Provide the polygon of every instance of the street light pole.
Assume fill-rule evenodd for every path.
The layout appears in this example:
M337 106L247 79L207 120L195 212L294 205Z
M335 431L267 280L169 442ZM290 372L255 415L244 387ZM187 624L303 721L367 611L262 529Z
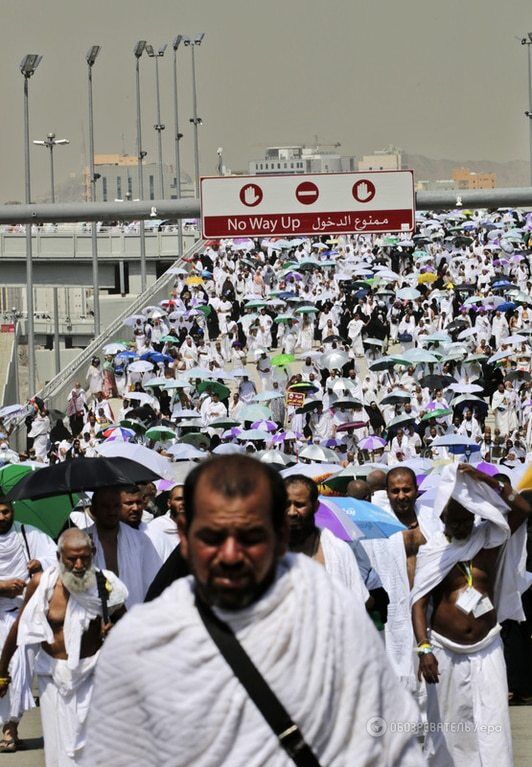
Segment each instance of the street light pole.
M30 223L25 226L26 246L26 276L27 330L28 354L28 382L29 396L32 397L35 393L36 386L35 363L34 309L33 294L32 232ZM30 142L29 135L29 80L33 75L43 57L39 54L27 54L20 63L20 70L24 78L24 146L25 168L25 204L31 204Z
M193 105L193 116L190 120L194 127L194 152L195 174L195 184L196 196L198 199L200 195L199 182L200 177L199 164L199 147L198 126L202 124L202 120L197 113L197 91L196 78L195 55L195 47L201 45L202 41L204 37L204 33L199 33L194 38L186 37L183 43L191 48L192 60L192 73Z
M532 32L528 32L526 37L521 38L521 44L527 46L528 64L528 78L529 106L527 111L525 111L525 115L528 119L529 123L529 154L530 176L530 186L532 186L532 56L531 52L532 40Z
M50 132L44 140L34 140L33 144L41 146L49 149L50 165L50 182L51 202L55 205L55 182L54 167L53 150L56 145L66 145L70 143L68 139L56 139L55 133ZM55 370L57 376L60 372L61 368L60 351L59 314L58 286L53 286L53 310L54 332L54 352Z
M86 54L86 59L88 67L88 97L89 119L89 163L90 185L90 202L96 202L96 182L99 177L95 172L94 143L93 100L92 77L92 68L100 51L101 46L93 45ZM93 295L94 335L96 337L100 334L101 330L99 291L98 253L97 234L97 221L91 222L91 249L92 261Z
M143 160L146 155L142 148L141 127L140 79L139 65L140 59L146 47L146 41L142 40L137 42L134 48L134 54L136 61L136 101L137 123L137 146L139 199L144 200L143 169ZM145 291L147 286L146 275L145 225L144 220L140 220L140 258L141 280L141 292Z
M179 143L182 135L179 130L178 95L177 72L177 50L183 38L181 34L173 39L173 79L175 138L174 143L175 165L175 186L177 199L181 199L181 181L180 158L180 150ZM178 257L183 256L183 236L182 221L178 219Z
M55 204L55 185L54 166L53 151L56 145L66 145L70 143L68 139L56 139L55 133L50 132L44 140L33 140L33 144L46 147L50 152L50 184L51 202Z
M161 199L165 199L164 190L164 173L163 164L162 141L162 132L166 127L161 121L160 98L159 73L159 58L163 57L167 46L166 44L161 46L156 53L153 46L148 44L146 47L146 51L149 57L155 58L156 86L157 121L154 127L157 133L158 139L158 153L160 180L160 191Z

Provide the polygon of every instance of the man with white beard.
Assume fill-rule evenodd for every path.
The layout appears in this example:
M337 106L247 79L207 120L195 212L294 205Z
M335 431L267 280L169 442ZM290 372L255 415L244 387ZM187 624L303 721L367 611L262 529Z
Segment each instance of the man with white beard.
M10 500L5 496L0 498L0 648L2 647L17 616L18 611L23 601L22 595L28 580L32 575L56 562L56 547L52 539L38 529L14 521L14 513ZM33 706L33 699L29 685L23 686L20 677L20 665L18 654L12 664L10 671L13 682L12 689L17 691L18 704L9 694L0 701L0 721L3 725L2 739L0 743L0 753L16 752L18 743L18 724L23 711Z
M38 680L46 762L47 767L69 767L77 764L85 741L85 724L92 694L94 669L103 640L113 623L123 612L128 590L111 571L97 573L93 565L93 548L90 538L83 530L71 529L61 535L58 544L58 563L35 575L28 587L23 606L10 631L0 658L0 696L5 696L11 682L8 671L10 661L18 646L25 676L29 681L35 672ZM106 604L102 605L101 593Z
M416 767L423 764L414 733L405 726L392 733L382 723L415 721L415 707L408 694L400 689L385 659L380 640L362 604L351 598L350 592L307 556L285 554L288 535L284 482L276 470L247 456L220 456L201 463L185 478L185 518L178 522L183 551L193 575L173 582L156 601L136 607L110 635L99 661L82 763L91 767L199 766L204 767L289 767L295 763L336 767L370 767ZM283 709L283 727L272 729L255 701L251 686L243 687L239 666L230 666L219 648L223 647L217 625L240 657L242 649Z

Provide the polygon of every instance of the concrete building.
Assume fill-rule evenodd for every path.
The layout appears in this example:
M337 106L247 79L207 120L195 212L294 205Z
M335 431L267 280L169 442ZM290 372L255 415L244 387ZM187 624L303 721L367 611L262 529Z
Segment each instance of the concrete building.
M494 189L496 186L496 173L477 173L463 167L454 169L452 174L454 183L454 188L467 190L482 189Z
M397 170L402 170L402 151L391 145L381 150L375 150L371 155L364 155L358 163L358 171L364 171Z
M96 201L106 201L139 199L137 157L124 154L95 154L95 172L99 177L96 183ZM143 165L144 183L144 195L146 199L160 199L159 178L159 167L157 163L144 161ZM165 164L163 169L164 183L164 199L176 199L176 183L174 166ZM183 197L195 196L191 177L181 172L181 193ZM83 169L85 198L90 200L90 176L89 167Z
M450 191L455 189L454 179L439 179L437 180L429 179L427 180L417 180L415 183L415 190L416 192Z
M326 149L322 146L308 147L301 145L268 147L265 151L264 157L249 162L249 175L258 175L316 173L347 172L356 170L356 161L354 157L341 156L337 151L341 144L336 144Z

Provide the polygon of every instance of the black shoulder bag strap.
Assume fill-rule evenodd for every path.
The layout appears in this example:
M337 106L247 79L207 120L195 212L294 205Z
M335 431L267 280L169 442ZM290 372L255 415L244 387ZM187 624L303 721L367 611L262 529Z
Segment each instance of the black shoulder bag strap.
M101 601L102 609L102 617L105 624L109 623L108 599L109 595L106 584L107 580L104 573L100 570L96 569L96 578L98 594Z
M281 746L298 767L320 767L320 763L305 740L301 732L275 694L260 673L229 626L217 617L208 605L196 598L196 607L209 634L235 675L241 683L278 739Z

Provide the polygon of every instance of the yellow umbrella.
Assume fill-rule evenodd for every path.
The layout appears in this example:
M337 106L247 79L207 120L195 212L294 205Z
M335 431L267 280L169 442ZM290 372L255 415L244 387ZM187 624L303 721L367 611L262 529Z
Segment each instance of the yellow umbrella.
M425 272L427 273L420 274L418 277L418 283L422 284L429 283L436 281L438 278L437 274L429 272Z
M187 277L186 281L185 281L187 285L198 285L203 284L204 281L203 278L197 275L194 275Z
M518 484L518 490L532 490L532 466L528 466L524 474Z

